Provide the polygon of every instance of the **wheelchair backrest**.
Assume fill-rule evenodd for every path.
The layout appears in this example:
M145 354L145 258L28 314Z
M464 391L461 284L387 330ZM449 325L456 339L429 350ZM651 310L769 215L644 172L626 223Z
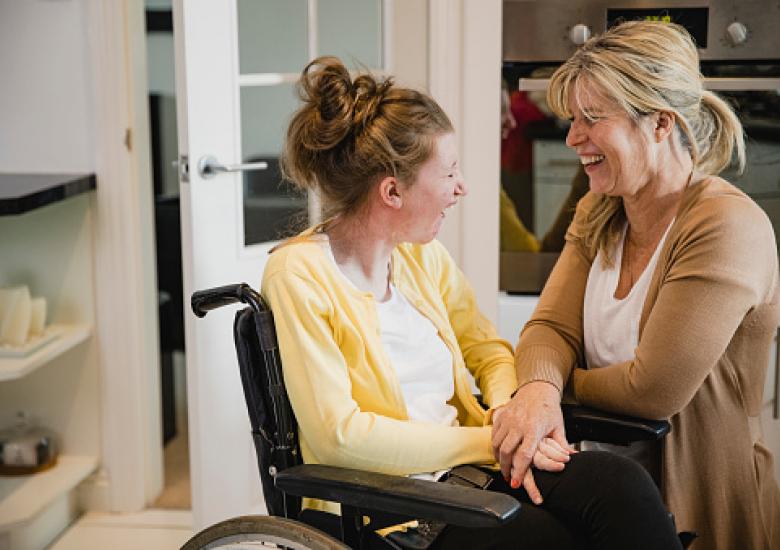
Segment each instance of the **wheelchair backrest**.
M272 314L261 298L256 305L237 311L234 324L234 337L243 389L249 416L266 506L270 515L297 518L300 511L300 499L288 496L275 488L274 477L277 472L301 463L295 419L284 387L279 354Z

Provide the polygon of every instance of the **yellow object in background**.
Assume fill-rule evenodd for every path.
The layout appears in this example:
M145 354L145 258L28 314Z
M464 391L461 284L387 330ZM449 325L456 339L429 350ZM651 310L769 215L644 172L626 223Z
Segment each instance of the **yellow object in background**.
M537 238L524 225L518 215L514 204L502 187L500 190L500 247L501 251L510 252L524 251L537 252L541 249Z

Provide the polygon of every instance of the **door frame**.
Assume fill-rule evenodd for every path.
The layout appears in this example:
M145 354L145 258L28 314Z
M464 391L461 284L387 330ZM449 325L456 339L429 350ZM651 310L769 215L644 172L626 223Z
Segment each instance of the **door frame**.
M500 147L500 121L502 0L429 0L429 90L450 116L458 134L462 169L470 194L448 218L439 237L448 249L473 286L482 313L495 324L498 316ZM485 124L485 120L493 120L495 124Z
M86 508L116 511L138 511L150 503L162 489L162 451L159 421L159 371L151 185L148 155L149 140L146 83L144 8L143 0L128 0L106 3L101 0L85 0L85 18L90 34L95 110L95 169L99 183L95 196L95 240L97 335L102 381L102 468L84 490ZM501 0L427 0L427 59L418 62L411 73L416 80L402 83L420 87L425 85L452 117L459 132L463 172L470 185L470 196L449 219L440 237L473 284L482 311L493 320L497 318L498 266L499 115L500 111ZM409 57L389 49L388 70ZM391 0L397 8L406 3L411 10L420 0ZM495 212L495 223L485 223L485 212ZM131 150L125 143L130 128ZM495 118L495 128L483 122ZM395 19L389 24L400 25L405 21Z
M82 487L83 504L87 509L126 512L142 510L158 496L163 486L162 446L160 400L157 292L148 110L148 90L146 73L145 10L143 0L122 0L118 2L84 0L84 16L89 34L93 87L94 165L98 183L93 199L96 314L95 331L101 377L101 458L99 471Z

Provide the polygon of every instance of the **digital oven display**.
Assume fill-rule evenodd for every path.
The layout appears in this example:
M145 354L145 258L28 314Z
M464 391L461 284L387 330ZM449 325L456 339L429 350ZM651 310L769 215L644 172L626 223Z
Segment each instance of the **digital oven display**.
M708 8L661 8L639 9L607 9L607 29L620 22L625 21L637 20L658 21L678 24L686 28L693 38L699 48L707 48Z

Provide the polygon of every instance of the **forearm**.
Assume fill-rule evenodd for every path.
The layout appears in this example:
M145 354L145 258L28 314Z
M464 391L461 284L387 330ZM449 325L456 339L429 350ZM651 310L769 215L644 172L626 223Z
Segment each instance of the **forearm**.
M311 418L306 413L300 427L300 436L303 444L311 453L315 462L333 465L397 475L403 475L441 470L465 463L493 463L489 427L456 427L397 420L370 413L356 412L324 429L321 419Z
M680 398L675 379L671 378L664 383L658 383L650 387L642 387L632 382L633 362L589 370L575 368L572 376L571 383L577 403L610 412L650 419L667 419L680 411L688 401L687 397Z

